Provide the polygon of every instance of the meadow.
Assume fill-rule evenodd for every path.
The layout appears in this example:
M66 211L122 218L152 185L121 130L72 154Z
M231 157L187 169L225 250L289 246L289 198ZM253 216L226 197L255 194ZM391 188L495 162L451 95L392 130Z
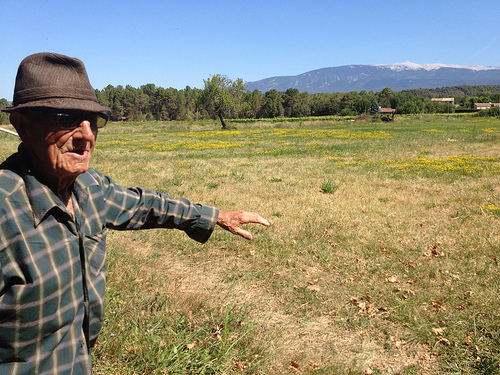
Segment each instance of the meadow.
M224 209L241 209L257 212L270 221L270 227L247 225L255 240L247 241L216 228L207 244L198 244L176 229L108 233L108 274L106 320L93 356L95 374L500 374L500 271L497 254L500 246L500 118L437 116L398 117L392 122L327 119L323 121L230 122L228 130L220 130L217 123L112 123L100 131L92 166L126 187L137 185ZM2 160L17 148L16 138L0 132Z

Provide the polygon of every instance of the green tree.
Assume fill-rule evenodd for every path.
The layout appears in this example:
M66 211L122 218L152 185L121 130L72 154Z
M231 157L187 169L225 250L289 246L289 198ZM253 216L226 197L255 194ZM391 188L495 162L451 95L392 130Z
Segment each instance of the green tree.
M346 115L354 115L355 113L354 105L361 100L361 97L359 93L355 91L351 91L343 95L342 99L340 101L341 110L341 114Z
M240 118L257 118L260 109L263 103L263 94L259 90L255 89L253 92L248 91L244 94L242 107L240 113Z
M228 128L223 118L229 118L238 112L243 94L246 90L246 86L243 84L243 80L239 78L234 82L225 75L215 74L210 79L204 80L204 87L199 96L199 104L209 113L212 118L219 118L223 129Z
M183 104L180 99L177 90L173 88L165 89L161 87L157 89L157 94L155 102L156 112L154 116L160 120L166 121L167 120L179 120L181 117L180 113L182 109L179 107Z
M354 102L354 107L355 111L359 114L366 114L367 112L371 107L371 102L367 99L361 99L361 100L355 103Z
M274 118L283 116L283 108L282 103L283 99L280 93L274 89L267 91L264 95L264 100L257 117L260 118Z
M0 112L0 124L9 124L10 122L9 115L8 113ZM6 107L10 106L9 105L8 101L4 98L0 99L0 108Z
M185 86L187 87L183 90L184 98L184 102L185 110L183 111L184 115L184 120L197 120L199 115L198 110L198 97L201 90L199 89L193 89L189 86Z
M124 110L122 106L123 88L122 86L115 87L111 85L107 85L102 91L95 90L97 99L100 104L110 107L111 110L110 117L113 121L117 121L122 120L124 114Z
M335 115L340 112L340 103L341 97L339 93L331 94L324 93L322 94L311 94L310 100L311 116L320 116Z
M394 91L393 91L389 88L385 87L381 92L377 94L379 104L383 107L391 107L392 103L390 102L394 95Z
M419 102L415 101L412 101L408 100L410 101L405 101L400 104L396 107L397 113L402 114L415 114L422 113L423 109L421 105L419 107Z
M374 101L373 99L370 110L370 115L376 115L380 114L380 107L375 99Z
M290 88L286 90L286 91L283 95L283 104L284 116L287 117L292 117L292 113L294 109L294 108L297 103L299 95L299 90L294 88Z

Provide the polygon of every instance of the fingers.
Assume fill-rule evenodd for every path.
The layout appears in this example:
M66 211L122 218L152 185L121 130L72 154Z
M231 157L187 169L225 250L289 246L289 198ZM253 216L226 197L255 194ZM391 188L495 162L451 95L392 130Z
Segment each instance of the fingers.
M265 226L269 226L269 221L263 218L259 215L255 213L251 212L243 212L243 219L241 223L241 224L254 223L260 224Z
M248 240L252 240L253 238L252 234L247 231L240 228L234 233Z
M254 237L247 231L241 228L240 226L245 224L254 223L260 224L265 226L269 226L269 222L256 213L243 211L239 210L240 211L219 211L219 216L217 222L217 224L226 230L232 233L240 236L250 241Z

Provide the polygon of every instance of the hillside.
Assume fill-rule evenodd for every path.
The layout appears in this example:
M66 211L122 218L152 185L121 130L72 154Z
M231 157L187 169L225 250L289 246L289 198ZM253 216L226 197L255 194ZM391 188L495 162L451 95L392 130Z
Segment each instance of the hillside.
M285 91L289 88L295 88L301 92L316 93L328 93L358 91L372 91L377 92L387 87L395 91L399 91L420 88L431 88L470 85L500 85L500 67L465 66L438 64L416 64L409 62L386 65L350 65L318 69L294 76L279 76L246 83L249 91L257 90L264 92L274 89L278 91Z

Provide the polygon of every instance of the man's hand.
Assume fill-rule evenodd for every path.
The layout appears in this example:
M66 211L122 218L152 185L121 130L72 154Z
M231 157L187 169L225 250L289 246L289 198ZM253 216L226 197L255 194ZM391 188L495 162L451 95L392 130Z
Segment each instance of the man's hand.
M252 235L248 232L240 228L240 226L245 224L252 223L256 223L261 224L265 226L269 226L269 222L265 219L255 213L238 210L239 211L219 211L219 215L218 217L217 224L224 229L234 234L239 235L244 238L250 240L252 239Z

